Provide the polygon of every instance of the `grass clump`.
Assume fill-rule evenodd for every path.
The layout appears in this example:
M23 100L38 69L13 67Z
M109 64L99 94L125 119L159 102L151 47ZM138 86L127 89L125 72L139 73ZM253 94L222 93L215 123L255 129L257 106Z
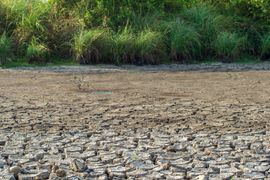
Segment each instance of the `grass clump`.
M242 55L243 52L247 46L248 42L247 41L247 37L245 36L240 36L240 35L236 33L224 32L220 32L216 40L214 45L216 54L217 54L218 58L219 58L224 62L231 62Z
M31 42L28 46L26 50L26 57L28 61L30 64L35 63L40 64L44 64L49 61L47 61L49 53L49 50L45 44L38 42L38 40L36 38L32 38Z
M200 58L201 56L201 47L200 36L199 34L194 27L191 26L184 23L183 21L179 20L175 20L170 26L169 34L170 48L170 52L173 59L177 61L186 62L186 61L191 59Z
M262 36L261 35L260 41L261 39L260 55L262 60L269 60L270 58L270 33L269 33L267 34L266 34Z
M190 8L184 10L181 16L183 17L185 21L193 26L200 35L200 41L202 42L201 46L203 55L205 57L209 56L208 55L213 53L213 43L217 37L218 33L222 31L224 31L224 29L229 29L232 24L231 20L228 15L227 17L226 17L216 12L215 8L209 5L203 4L198 4Z
M12 49L12 40L5 34L7 33L3 33L0 37L0 65L2 65L6 64L8 60L10 60L11 55L13 54Z
M115 62L117 62L117 64L124 63L134 63L135 53L135 36L131 29L125 28L124 30L119 32L114 36L113 40L114 42L113 47L113 51Z
M66 12L60 11L60 13L57 9L53 8L52 9L49 13L47 29L45 36L47 40L49 48L52 50L54 56L57 56L65 58L70 58L73 56L72 51L72 47L74 35L79 32L79 31L85 27L83 20L76 16L77 15L73 12Z
M37 37L40 39L44 40L46 39L45 34L47 30L46 24L48 16L48 12L50 11L50 7L49 4L43 1L35 0L25 2L25 0L18 0L16 1L11 1L9 6L8 6L11 13L12 14L11 21L15 23L14 34L18 44L21 46L23 46L27 44L31 41L32 37Z
M109 58L109 54L111 53L111 49L112 41L111 35L109 31L104 29L93 29L89 30L84 30L82 31L75 37L73 49L75 54L75 57L78 62L82 64L90 64L95 63L108 62Z
M139 33L136 39L135 40L135 64L141 65L144 64L156 64L160 63L164 60L165 60L166 55L164 37L161 32L152 31L148 29L146 29Z

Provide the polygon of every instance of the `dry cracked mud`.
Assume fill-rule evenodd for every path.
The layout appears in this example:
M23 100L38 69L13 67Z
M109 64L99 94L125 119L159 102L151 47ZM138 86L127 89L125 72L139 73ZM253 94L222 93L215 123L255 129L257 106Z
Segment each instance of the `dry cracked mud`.
M168 179L270 179L270 71L231 72L161 72L129 71L81 74L11 70L0 70L0 179L18 179L22 180L41 179Z

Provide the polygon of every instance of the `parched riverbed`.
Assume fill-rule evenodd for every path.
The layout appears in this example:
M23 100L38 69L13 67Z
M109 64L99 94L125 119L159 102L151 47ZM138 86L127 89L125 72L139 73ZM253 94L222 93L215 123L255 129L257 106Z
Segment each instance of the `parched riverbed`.
M166 68L161 71L154 68L148 70L143 68L135 69L82 67L84 68L63 68L16 70L0 70L0 179L66 179L208 179L270 179L270 71L257 71L240 69L221 69L223 72L209 72L207 68L199 71L178 71L174 69Z

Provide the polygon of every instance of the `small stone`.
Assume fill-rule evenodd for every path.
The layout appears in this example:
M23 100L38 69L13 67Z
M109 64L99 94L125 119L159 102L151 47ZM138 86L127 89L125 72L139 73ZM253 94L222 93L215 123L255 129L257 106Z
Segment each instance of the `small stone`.
M245 177L253 179L264 179L266 177L263 173L259 172L251 172L253 173L244 174Z
M3 174L5 175L1 174L0 176L0 180L15 180L17 179L13 176L15 175L7 174ZM0 171L0 173L1 173L1 172Z
M0 146L4 146L6 142L5 140L0 140Z
M71 159L70 165L70 169L76 172L82 172L86 169L85 162L82 160L77 159L73 159L72 161Z
M139 169L138 170L129 172L126 173L128 177L137 178L145 176L147 173L148 172Z
M82 152L83 148L82 150L82 147L76 146L70 146L72 147L65 148L65 153L70 152Z
M66 171L62 169L57 169L59 170L55 170L57 171L55 172L58 177L65 177L66 175Z
M37 175L38 179L48 179L50 174L47 170L42 171L44 172L39 172Z
M38 160L36 161L43 159L45 152L40 151L39 153L38 151L37 155L36 153L34 157L36 159L34 160Z
M108 180L107 175L104 175L100 176L96 179L101 180L107 180L107 178Z
M195 176L194 180L207 180L208 178L208 176L204 175L200 175L196 177Z
M42 179L48 179L50 175L48 171L45 171L41 172L33 174L18 174L18 180L27 180Z
M55 173L59 168L59 166L57 165L53 165L52 169L53 170L51 171Z
M256 166L255 165L254 170L258 172L263 172L261 173L268 171L270 168L269 166Z
M4 165L7 163L3 162L5 161L0 159L0 168L4 168Z
M14 174L16 176L21 172L21 168L18 166L12 166L14 167L10 167L9 172Z

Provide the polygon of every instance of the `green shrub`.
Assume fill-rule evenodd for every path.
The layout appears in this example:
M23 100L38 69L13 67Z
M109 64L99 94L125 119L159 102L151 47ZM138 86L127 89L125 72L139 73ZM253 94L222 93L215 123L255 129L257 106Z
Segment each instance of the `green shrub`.
M109 57L109 56L111 52L112 40L111 35L109 31L105 29L93 29L91 30L85 31L85 30L80 32L75 38L74 43L74 47L73 47L75 55L76 60L82 64L99 63L110 62L107 60L111 60L113 58Z
M266 34L262 36L261 37L261 45L260 50L261 48L260 55L263 60L269 60L270 58L270 33L269 33L267 34Z
M125 28L123 31L119 32L114 36L113 41L114 41L113 48L114 59L116 63L132 63L134 62L135 50L135 36L131 29Z
M226 61L236 58L242 54L260 57L267 60L270 56L268 48L269 41L266 35L261 37L265 32L269 32L269 13L270 1L262 0L223 0L217 1L207 0L82 0L0 0L0 35L6 32L6 36L12 38L14 55L24 56L26 51L43 54L50 49L50 55L67 58L75 56L79 63L123 63L154 64L159 63L166 59L171 59L179 61L187 61L191 59L199 60L209 58L218 57ZM45 61L45 57L38 55L30 61ZM221 32L231 32L226 34ZM239 35L244 33L244 37Z
M194 27L191 26L186 24L179 20L175 20L169 27L170 31L169 35L170 39L169 38L170 44L170 53L174 60L183 61L183 62L190 59L199 58L201 57L201 47L200 36L199 34Z
M60 57L68 58L72 57L72 50L73 38L77 32L78 33L84 26L84 24L82 20L71 12L72 13L63 12L65 13L59 12L56 10L51 10L48 20L46 35L47 43L51 50L54 54Z
M152 31L148 29L139 33L135 41L135 52L136 50L135 57L135 63L138 64L157 64L165 60L165 56L166 54L165 49L164 36L159 32Z
M215 40L219 32L229 29L232 23L231 18L223 16L219 14L215 11L215 8L204 4L198 4L190 8L183 11L182 16L186 21L196 28L197 31L200 35L201 42L203 42L202 44L203 56L207 56L212 53L213 49L212 45L214 40Z
M270 6L270 1L266 0L233 0L235 1L229 0L220 0L216 1L210 0L203 0L206 1L208 3L213 4L221 10L224 11L228 11L231 13L232 13L245 17L249 18L255 21L261 21L269 23L270 21L269 14L270 16L270 10L269 12Z
M2 65L6 63L7 63L7 61L11 58L12 54L12 42L10 38L8 37L7 37L6 33L3 33L0 38L0 65Z
M31 42L28 46L26 51L26 55L27 59L30 64L33 63L43 64L47 62L47 59L49 54L49 50L46 45L41 43L34 37L35 38L32 38Z
M11 1L14 3L9 5L11 15L15 17L12 18L15 23L16 26L14 30L14 34L18 44L21 46L23 46L29 43L34 36L40 38L38 39L46 40L45 33L47 31L46 24L49 10L51 8L48 3L38 0L27 1L27 3L23 0L18 0L16 1Z
M220 32L218 36L214 45L217 56L224 62L230 62L234 60L240 56L243 52L247 46L248 42L247 41L247 37L245 36L240 36L240 35L236 33L224 32Z

